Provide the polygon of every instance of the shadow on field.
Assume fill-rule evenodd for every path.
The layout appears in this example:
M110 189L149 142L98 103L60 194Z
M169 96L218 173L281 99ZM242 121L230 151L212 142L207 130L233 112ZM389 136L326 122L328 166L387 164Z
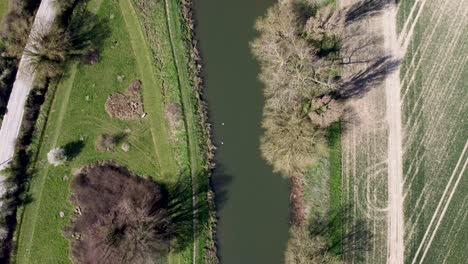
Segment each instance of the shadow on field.
M325 237L329 238L329 242L327 252L333 255L342 257L347 256L351 257L351 259L359 261L363 260L365 253L372 250L372 242L373 234L370 230L367 221L364 219L352 219L352 206L348 205L338 210L330 211L328 216L314 215L309 222L309 234L312 238L321 237ZM351 227L348 223L352 223Z
M78 156L82 151L85 145L84 141L80 140L78 140L66 144L64 147L65 156L67 157L67 160L72 160Z
M346 13L345 18L345 22L348 23L357 21L370 16L374 16L379 14L383 9L389 5L389 0L366 0L364 1L360 1L350 7L349 8Z
M205 233L205 229L209 226L211 207L210 209L209 196L209 189L207 185L197 186L194 190L192 187L192 182L190 177L186 177L175 184L165 186L168 192L168 211L170 219L174 226L174 231L173 235L176 242L171 246L177 251L182 251L192 244L201 234ZM209 177L204 173L197 176L197 178ZM194 220L195 218L196 231L194 233Z
M369 30L369 27L364 19L368 19L373 16L379 15L389 4L389 0L367 0L360 1L344 10L346 19L345 22L345 35L342 41L341 52L343 59L342 65L348 68L351 75L344 78L337 93L338 99L345 100L362 96L375 87L383 83L387 75L392 73L397 70L400 63L400 60L392 56L384 54L387 52L383 48L383 34L378 30Z
M364 69L356 73L343 83L339 92L339 98L344 100L349 99L355 97L360 97L366 93L372 88L380 84L384 81L385 77L393 72L399 67L400 61L390 56L385 56L378 59L369 65Z

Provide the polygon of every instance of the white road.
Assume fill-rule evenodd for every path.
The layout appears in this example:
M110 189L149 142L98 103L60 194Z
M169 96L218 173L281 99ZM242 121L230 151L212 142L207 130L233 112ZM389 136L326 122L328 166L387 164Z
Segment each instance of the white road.
M0 171L6 168L12 159L14 154L15 144L19 134L24 112L25 103L30 91L32 88L35 75L34 69L29 65L30 58L25 52L20 61L17 74L7 106L7 112L4 117L0 131ZM44 33L50 30L56 16L56 0L42 0L36 15L32 28L32 32L40 32ZM31 48L31 37L27 46ZM0 182L4 180L0 175Z

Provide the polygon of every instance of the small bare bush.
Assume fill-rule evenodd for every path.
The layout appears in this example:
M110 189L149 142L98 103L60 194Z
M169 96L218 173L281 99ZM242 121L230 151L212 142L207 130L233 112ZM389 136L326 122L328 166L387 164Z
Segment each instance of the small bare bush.
M102 134L100 135L99 135L96 141L96 150L101 151L99 152L112 151L116 147L117 143L115 136L107 134Z
M66 161L67 157L66 158L65 150L62 148L56 148L51 150L50 150L47 155L48 160L49 164L56 166L58 166L62 164Z
M171 103L166 106L165 117L168 122L171 129L171 131L175 132L180 125L181 123L181 114L182 116L180 105L179 105L175 103Z

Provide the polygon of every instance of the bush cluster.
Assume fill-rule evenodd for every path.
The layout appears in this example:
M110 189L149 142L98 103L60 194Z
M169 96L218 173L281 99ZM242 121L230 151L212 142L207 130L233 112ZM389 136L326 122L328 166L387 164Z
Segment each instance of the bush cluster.
M74 202L77 207L77 215L73 221L73 225L67 232L70 237L74 239L72 245L72 257L75 263L153 263L160 260L161 256L168 252L175 230L169 212L169 197L167 191L162 187L150 180L132 175L124 169L111 165L99 165L86 168L75 178L72 184Z
M265 83L264 93L266 100L264 111L263 125L265 133L261 140L261 148L264 158L273 165L274 169L287 175L301 174L321 156L325 155L325 133L326 125L336 121L340 114L329 115L335 111L326 111L330 108L316 103L323 97L330 97L338 87L340 80L339 73L340 69L338 52L339 44L339 34L341 30L341 17L331 5L320 7L313 1L286 0L280 2L269 9L266 15L257 22L256 28L260 34L251 45L253 53L260 63L261 67L260 79ZM327 106L336 106L336 104L327 102Z

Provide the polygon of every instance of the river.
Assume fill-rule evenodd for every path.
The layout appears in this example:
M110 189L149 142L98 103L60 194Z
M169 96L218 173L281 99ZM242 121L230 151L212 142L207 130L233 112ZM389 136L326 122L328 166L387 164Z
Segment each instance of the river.
M208 104L210 120L213 124L213 133L214 143L219 147L216 156L217 168L213 176L214 185L217 196L218 215L219 217L217 230L218 254L222 264L272 264L284 262L284 252L288 238L289 182L273 172L271 167L260 157L259 140L262 133L261 118L263 103L262 86L257 77L260 68L250 53L249 43L255 36L254 23L257 18L265 13L268 7L272 5L275 0L195 0L195 14L197 22L196 32L204 65L205 91L204 97Z

